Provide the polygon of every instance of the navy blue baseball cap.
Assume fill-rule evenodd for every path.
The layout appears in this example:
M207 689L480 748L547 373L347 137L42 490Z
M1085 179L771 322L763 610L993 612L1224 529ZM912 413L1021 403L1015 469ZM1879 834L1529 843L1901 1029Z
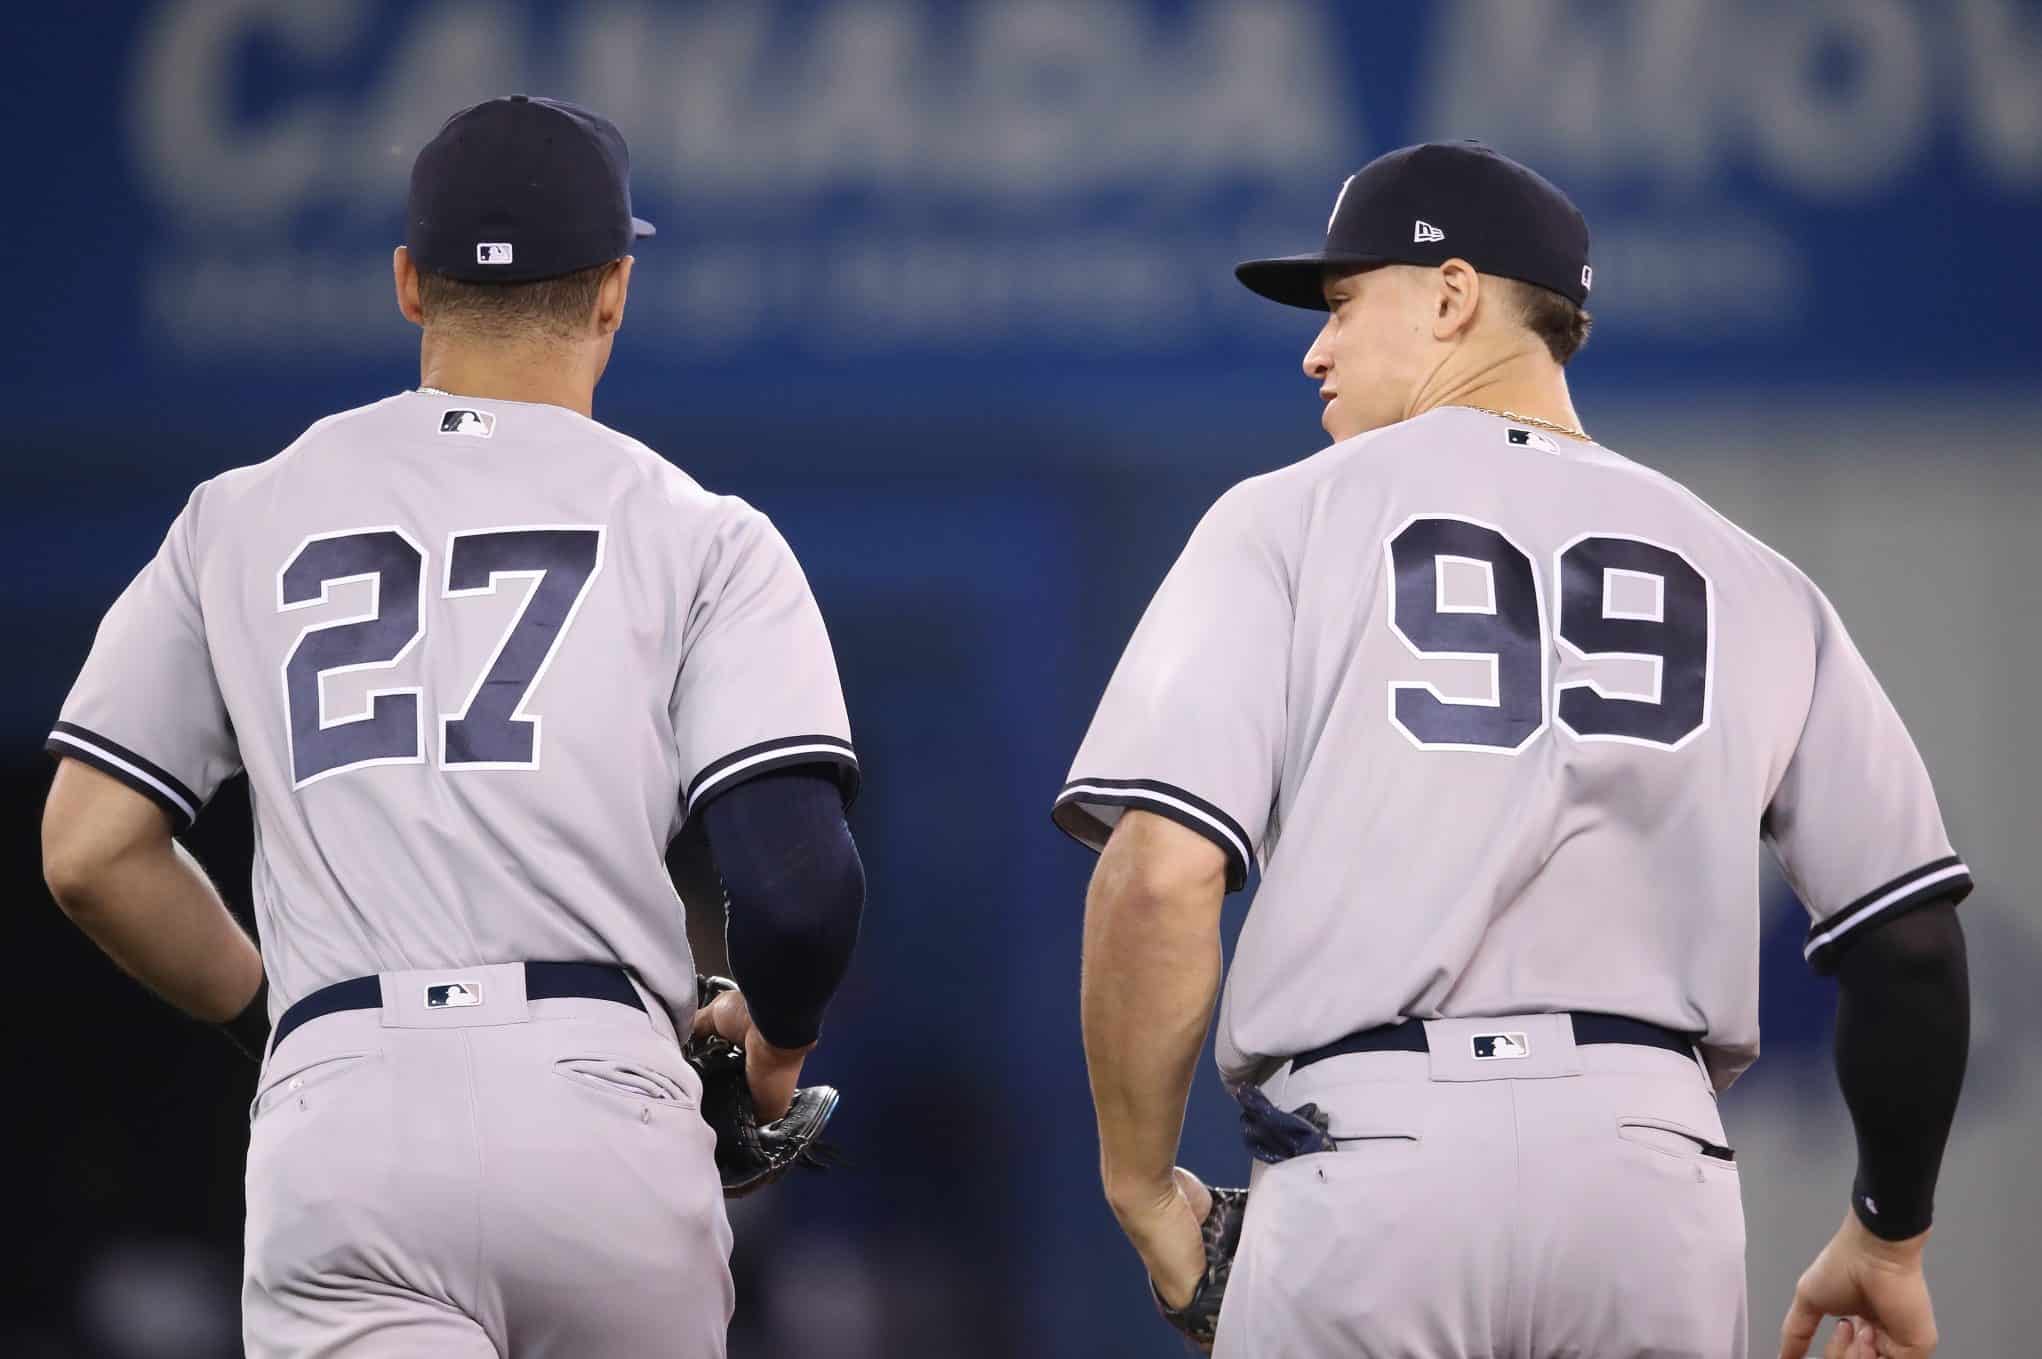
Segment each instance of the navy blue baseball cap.
M1412 145L1382 155L1344 181L1328 224L1324 247L1312 253L1244 262L1236 267L1236 278L1256 293L1287 305L1324 311L1323 277L1327 268L1354 270L1392 262L1435 266L1458 256L1480 272L1536 284L1584 306L1590 290L1589 237L1584 217L1562 191L1529 168L1475 141Z
M407 209L406 245L417 267L428 272L471 282L529 282L563 275L624 257L635 238L653 235L655 227L631 214L629 156L622 134L608 119L570 103L519 94L485 101L455 113L417 156L411 172Z

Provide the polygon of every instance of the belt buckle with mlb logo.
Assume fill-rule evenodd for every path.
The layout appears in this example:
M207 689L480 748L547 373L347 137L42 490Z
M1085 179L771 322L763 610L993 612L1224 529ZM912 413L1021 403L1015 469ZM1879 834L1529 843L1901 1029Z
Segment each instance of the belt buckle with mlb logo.
M1521 1032L1498 1033L1473 1035L1471 1039L1473 1055L1476 1060L1498 1060L1527 1058L1530 1054L1527 1034Z
M472 1007L483 1003L478 984L457 982L448 984L427 986L425 992L425 1003L428 1010L437 1009Z

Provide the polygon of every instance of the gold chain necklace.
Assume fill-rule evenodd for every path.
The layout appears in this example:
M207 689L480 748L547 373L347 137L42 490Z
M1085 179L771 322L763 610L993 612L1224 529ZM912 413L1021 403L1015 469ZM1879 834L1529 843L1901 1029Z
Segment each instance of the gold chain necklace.
M1461 408L1473 410L1510 421L1536 426L1587 442L1594 441L1581 427L1573 427L1504 409L1495 409L1468 403L1454 403Z

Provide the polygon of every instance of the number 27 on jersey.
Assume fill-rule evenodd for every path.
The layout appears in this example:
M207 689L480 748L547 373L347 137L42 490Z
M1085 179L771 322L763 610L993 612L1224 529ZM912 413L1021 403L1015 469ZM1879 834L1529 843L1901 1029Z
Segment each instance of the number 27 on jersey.
M278 573L278 610L283 613L329 604L333 585L367 581L370 599L365 612L304 627L287 650L281 668L294 789L346 770L425 761L422 685L370 689L363 712L329 716L326 679L344 673L389 670L403 662L423 636L428 554L405 529L385 526L314 535L302 541ZM528 526L458 531L448 535L442 598L493 594L508 577L530 579L530 591L457 711L439 719L439 768L451 771L539 768L543 720L525 707L563 641L602 563L604 531L600 526Z

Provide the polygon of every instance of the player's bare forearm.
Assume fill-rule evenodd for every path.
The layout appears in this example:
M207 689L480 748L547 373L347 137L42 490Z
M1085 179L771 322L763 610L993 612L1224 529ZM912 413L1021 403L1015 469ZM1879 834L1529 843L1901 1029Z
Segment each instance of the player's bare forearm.
M45 879L60 907L115 963L172 1004L198 1018L220 1024L242 1013L262 983L262 964L254 944L239 927L198 863L174 840L163 812L153 803L98 770L74 760L61 761L45 810L42 831Z
M1101 1143L1101 1172L1107 1197L1123 1220L1172 1192L1172 1173L1191 1081L1217 994L1221 968L1219 921L1226 859L1209 840L1164 818L1131 809L1122 819L1101 856L1086 900L1081 1001L1084 1042Z

